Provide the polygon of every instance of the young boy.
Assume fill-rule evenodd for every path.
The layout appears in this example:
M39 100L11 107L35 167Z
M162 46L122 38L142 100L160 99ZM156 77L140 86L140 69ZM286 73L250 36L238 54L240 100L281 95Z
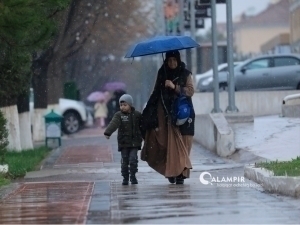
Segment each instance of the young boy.
M135 110L133 106L133 100L131 96L127 94L123 94L119 99L120 111L116 112L113 117L106 129L104 133L105 136L108 140L114 131L115 132L118 128L118 133L117 137L118 143L118 149L121 153L122 158L121 161L121 171L123 178L122 185L128 185L129 181L129 172L131 184L138 184L138 182L135 175L138 170L138 159L137 152L141 149L142 141L142 137L140 127L141 113Z

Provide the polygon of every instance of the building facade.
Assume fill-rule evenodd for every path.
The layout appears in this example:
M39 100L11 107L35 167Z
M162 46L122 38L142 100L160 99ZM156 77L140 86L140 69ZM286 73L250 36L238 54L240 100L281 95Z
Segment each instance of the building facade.
M288 0L283 0L279 1L276 1L270 4L265 10L258 14L253 16L247 17L242 16L240 21L234 24L234 41L237 58L242 59L249 56L261 54L261 46L273 38L283 33L289 33L290 29L289 20L289 14L290 16L289 8L290 6Z
M290 38L290 34L288 33L283 33L281 34L276 36L261 46L261 53L266 54L286 54L291 53Z
M300 53L300 0L290 0L290 8L289 6L290 14L290 40L291 48L292 52L296 53Z

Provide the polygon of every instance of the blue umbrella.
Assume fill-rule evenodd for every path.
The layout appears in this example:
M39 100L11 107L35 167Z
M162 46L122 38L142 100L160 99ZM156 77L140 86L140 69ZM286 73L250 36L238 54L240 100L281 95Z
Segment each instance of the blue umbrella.
M199 44L190 37L188 36L158 36L139 43L138 43L131 47L129 51L126 53L125 58L129 58L134 57L150 55L159 53L163 53L172 50L179 50L188 49L192 48L199 47Z

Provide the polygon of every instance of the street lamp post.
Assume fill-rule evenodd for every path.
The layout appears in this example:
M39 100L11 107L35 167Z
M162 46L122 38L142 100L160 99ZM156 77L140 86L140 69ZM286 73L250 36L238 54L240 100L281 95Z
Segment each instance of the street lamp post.
M216 113L221 112L221 110L219 106L220 105L219 100L219 80L217 67L218 63L218 58L217 39L216 20L216 0L211 0L211 13L212 29L212 50L213 60L213 76L214 82L213 80L214 90L214 107L212 111L212 113Z
M191 12L190 21L191 37L195 40L196 40L195 35L195 30L196 26L195 21L195 2L194 0L190 0L190 6ZM191 68L193 76L194 85L196 85L196 81L197 65L196 66L197 60L197 55L196 48L192 48L194 49L191 49Z
M234 80L233 61L233 37L232 18L232 0L227 0L226 3L227 31L227 51L228 71L228 107L226 108L226 112L237 112L238 110L236 106L235 105L235 87Z

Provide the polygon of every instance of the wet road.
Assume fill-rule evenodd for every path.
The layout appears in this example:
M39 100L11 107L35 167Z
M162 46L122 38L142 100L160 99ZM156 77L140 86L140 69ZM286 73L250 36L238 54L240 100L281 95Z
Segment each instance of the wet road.
M110 140L106 140L102 137L98 138L88 138L64 140L64 149L53 151L52 155L45 163L41 171L29 173L18 185L17 189L4 197L0 202L0 223L40 223L80 224L123 223L141 224L145 223L158 224L169 223L216 223L220 224L245 223L259 224L276 223L300 223L300 200L282 197L264 192L260 186L250 181L240 182L202 184L199 179L201 172L209 172L212 178L235 177L243 177L243 165L227 160L219 158L195 143L193 146L192 157L193 170L191 174L191 178L186 180L184 185L169 184L167 180L149 168L145 162L139 161L138 185L122 186L120 173L120 155L116 150L115 136ZM111 155L106 151L110 145ZM77 152L81 148L86 154ZM103 158L102 163L98 156ZM94 157L89 157L91 152Z
M296 209L291 205L252 188L225 188L206 186L200 186L196 180L189 182L183 186L175 185L167 185L163 182L155 180L150 180L149 182L145 182L137 187L130 186L125 188L116 183L112 183L111 215L112 213L114 223L178 223L212 223L216 224L223 223L265 223L299 223L299 209Z

